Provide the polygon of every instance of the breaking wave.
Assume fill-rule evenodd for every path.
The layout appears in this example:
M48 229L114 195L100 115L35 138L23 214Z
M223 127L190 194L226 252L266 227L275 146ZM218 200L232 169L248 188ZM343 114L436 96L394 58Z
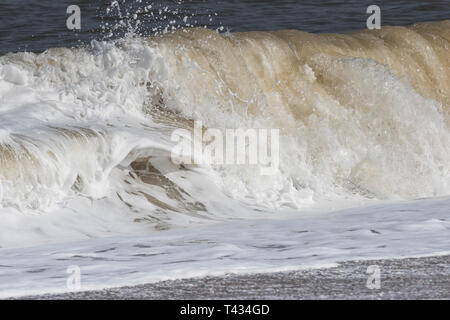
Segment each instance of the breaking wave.
M159 228L205 220L242 218L248 215L258 215L261 209L304 208L325 201L344 199L409 199L447 195L450 191L450 124L448 112L450 104L450 20L344 34L311 34L294 30L270 32L218 33L207 29L193 28L147 38L133 37L104 42L93 42L89 48L51 48L43 53L14 53L0 57L0 147L1 211L24 211L55 212L80 199L88 199L96 203L95 210L100 210L105 200L133 213L133 221L149 221ZM200 120L208 128L280 128L280 164L275 176L261 176L256 165L175 166L170 159L172 132L178 128L192 128L192 120Z

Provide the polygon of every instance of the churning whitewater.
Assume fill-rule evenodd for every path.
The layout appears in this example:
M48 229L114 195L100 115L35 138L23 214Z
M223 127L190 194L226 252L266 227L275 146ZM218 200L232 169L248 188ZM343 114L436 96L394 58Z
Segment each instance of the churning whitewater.
M347 207L380 200L410 200L419 198L445 196L450 193L450 124L448 112L450 104L450 24L449 20L436 23L422 23L407 27L389 27L346 34L311 34L294 30L270 32L219 33L206 29L187 29L148 38L131 37L105 42L93 41L89 47L51 49L39 54L27 52L13 53L0 57L0 180L1 196L0 247L13 247L51 241L73 240L109 235L133 234L210 222L275 217L311 210L317 207L332 209L344 202ZM170 135L178 128L193 129L193 120L201 121L206 128L263 128L280 130L280 163L275 175L261 176L258 165L203 165L177 166L171 160L171 151L175 144Z

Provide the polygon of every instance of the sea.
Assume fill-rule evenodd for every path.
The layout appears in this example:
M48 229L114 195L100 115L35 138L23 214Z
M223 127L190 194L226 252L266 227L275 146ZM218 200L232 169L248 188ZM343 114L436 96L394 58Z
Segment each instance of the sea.
M450 255L450 1L317 1L265 0L197 1L0 0L0 298L126 286L169 280L233 274L249 274L333 267L344 261ZM381 28L374 27L369 21L379 21Z

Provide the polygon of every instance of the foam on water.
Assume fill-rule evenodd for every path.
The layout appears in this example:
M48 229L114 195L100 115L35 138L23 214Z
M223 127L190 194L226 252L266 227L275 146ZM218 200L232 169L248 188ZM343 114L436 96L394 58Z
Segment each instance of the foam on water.
M129 36L118 40L92 43L87 47L50 49L41 54L27 53L8 54L0 58L0 247L15 247L109 236L147 234L151 231L182 228L183 232L172 230L170 235L177 243L180 235L194 225L249 219L276 238L284 243L289 223L310 223L318 230L327 218L323 213L346 207L357 207L386 200L378 209L386 211L382 219L371 210L359 210L374 226L382 229L391 212L393 222L384 231L402 240L390 251L374 249L370 255L396 256L418 232L427 238L435 231L436 244L408 251L412 255L448 250L448 216L439 216L447 202L439 202L439 209L412 214L416 202L407 202L405 211L412 216L404 217L390 201L445 196L450 193L450 138L448 109L450 104L450 20L341 35L334 34L315 35L293 30L272 32L220 33L201 28L185 29L148 38ZM280 164L274 176L261 176L259 165L201 165L181 166L171 162L171 151L175 145L170 136L178 128L193 129L193 120L201 121L207 128L255 128L280 129ZM353 210L332 214L339 228L326 223L327 231L342 234L326 238L339 246L325 254L325 263L358 257L362 251L345 251L345 226L361 219ZM267 249L260 253L261 261L255 263L250 249L239 262L226 264L227 271L271 271L295 267L281 254L279 263L262 261ZM236 225L203 226L201 234L225 244L224 237L212 235L223 226L223 234L230 234ZM195 264L184 264L172 276L204 275L194 272ZM369 226L354 238L363 247ZM248 246L252 238L242 237L231 246ZM218 268L214 259L208 265L210 272L223 273L225 268ZM165 278L153 273L143 278L152 281ZM313 237L306 242L319 245L322 238ZM294 219L275 223L257 219ZM302 245L292 243L292 257L299 253L295 248ZM253 228L239 227L242 232L251 235ZM85 245L95 247L98 243L92 240ZM436 202L420 202L436 208ZM303 263L310 265L319 261L311 259ZM200 254L216 252L212 247ZM177 250L171 257L184 256ZM14 249L11 254L19 254L21 249Z
M64 211L69 198L73 203L87 198L96 203L105 198L138 216L129 221L152 221L151 225L165 228L178 225L176 215L188 216L187 220L243 219L255 216L255 207L271 216L284 209L304 209L331 201L375 199L407 199L447 195L450 190L450 136L448 115L450 72L448 53L450 23L445 22L420 24L408 28L400 27L342 35L314 35L296 31L260 32L221 34L205 29L187 29L149 38L130 37L110 42L93 42L89 48L69 49L51 49L41 54L25 53L9 54L0 58L1 136L0 168L3 211L14 211L24 215ZM208 128L281 128L279 169L274 176L260 176L258 166L200 166L185 168L177 167L170 161L171 133L178 127L192 127L192 120L201 120ZM229 203L239 209L230 214ZM41 239L56 238L45 233Z
M0 257L0 297L6 297L71 291L66 286L68 277L67 268L71 266L79 266L81 274L81 290L92 290L110 287L127 286L173 279L221 275L232 273L241 274L288 271L315 268L327 268L336 266L338 261L355 260L433 256L450 254L449 247L450 215L448 199L434 199L410 202L390 203L329 213L315 214L284 220L265 219L267 220L231 222L216 225L198 226L183 230L171 230L144 236L124 236L16 249L2 249ZM382 268L382 287L390 288L389 281L384 280L386 276ZM362 276L366 277L366 268L361 268ZM365 289L366 281L361 281L360 286Z

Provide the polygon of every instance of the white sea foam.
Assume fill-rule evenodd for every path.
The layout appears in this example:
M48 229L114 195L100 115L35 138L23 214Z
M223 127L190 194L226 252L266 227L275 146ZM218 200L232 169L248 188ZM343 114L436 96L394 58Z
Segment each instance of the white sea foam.
M150 38L129 37L115 41L95 42L85 49L51 49L41 54L17 53L0 57L0 247L15 247L109 236L145 234L155 230L175 229L169 234L178 242L178 228L228 221L290 218L298 224L307 223L299 218L310 214L390 200L409 200L424 197L447 196L450 192L450 136L448 115L450 68L448 56L449 21L418 25L408 28L387 28L371 33L364 32L346 35L313 35L295 31L223 34L201 29L185 30ZM196 165L181 167L170 161L173 142L170 137L176 128L192 129L193 120L201 121L208 128L251 128L280 129L280 165L275 175L261 176L259 165ZM427 218L424 208L414 224L397 213L391 218L399 223L404 241L394 251L382 251L388 256L396 256L418 230L436 231L440 245L412 250L411 255L448 250L448 243L442 239L449 227L433 213ZM287 261L244 270L269 270L291 266ZM341 220L354 223L360 216L346 213ZM331 255L327 261L353 257L350 251L343 255ZM216 232L221 227L204 227L203 233ZM191 274L191 267L182 265L181 273ZM231 264L228 269L237 272L242 265ZM252 264L249 254L240 262ZM251 240L244 237L237 247ZM345 241L330 236L331 241ZM383 254L375 250L370 256ZM151 275L146 280L160 279Z
M0 297L20 296L34 294L66 292L70 290L66 287L68 266L79 265L81 272L81 290L92 290L110 287L125 286L168 280L235 273L246 274L258 272L271 272L333 267L338 261L414 257L450 254L448 236L450 229L449 199L408 202L391 203L328 213L306 215L302 217L278 220L271 219L235 222L189 228L182 231L172 230L145 236L126 236L18 249L2 249L0 257ZM383 282L386 289L390 284Z

